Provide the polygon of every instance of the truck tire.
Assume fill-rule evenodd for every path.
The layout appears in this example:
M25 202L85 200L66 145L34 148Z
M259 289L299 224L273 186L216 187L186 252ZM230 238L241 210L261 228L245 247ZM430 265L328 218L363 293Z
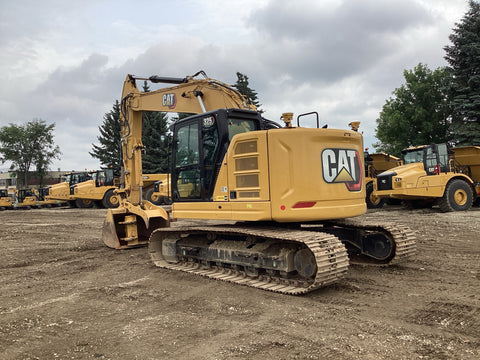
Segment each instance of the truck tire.
M155 195L154 190L154 188L150 188L145 194L145 199L155 205L160 205L164 204L165 200L163 196L159 196Z
M114 189L109 189L105 194L102 200L102 205L106 208L115 208L119 207L119 197L114 193Z
M383 207L385 200L386 199L375 197L377 196L373 196L374 187L373 186L373 182L369 182L366 186L366 200L367 208L372 209L379 208Z
M92 200L87 199L83 199L77 198L75 201L75 203L76 207L81 208L93 208L94 206L94 201Z
M438 204L442 212L461 211L465 211L470 209L472 205L473 199L473 193L471 187L465 181L458 179L454 179L449 182L446 187L442 198L439 199Z

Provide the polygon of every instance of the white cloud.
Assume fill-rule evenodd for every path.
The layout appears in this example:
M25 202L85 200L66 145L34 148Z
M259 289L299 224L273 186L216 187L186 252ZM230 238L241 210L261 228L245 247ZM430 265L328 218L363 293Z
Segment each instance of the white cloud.
M350 121L360 120L368 147L374 142L375 120L385 101L403 81L403 70L412 68L422 61L432 68L445 65L443 47L448 44L448 35L466 11L468 4L466 0L359 0L355 1L335 0L310 1L262 0L225 1L221 0L141 1L136 2L101 0L79 2L19 0L2 4L0 19L0 70L3 75L0 91L0 127L11 122L22 123L37 118L56 123L56 139L63 153L62 160L55 163L53 168L72 169L94 168L99 164L88 155L104 115L120 97L123 81L127 73L181 77L203 69L209 76L228 83L235 83L237 70L249 76L251 87L257 91L267 117L277 121L283 111L296 112L319 111L321 123L328 123L330 127L345 127Z

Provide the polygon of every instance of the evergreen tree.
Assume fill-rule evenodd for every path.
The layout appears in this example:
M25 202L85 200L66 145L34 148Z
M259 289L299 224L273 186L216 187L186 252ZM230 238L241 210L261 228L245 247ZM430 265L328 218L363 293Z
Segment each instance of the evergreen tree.
M453 108L452 130L453 134L453 141L458 145L480 145L480 4L472 0L469 3L470 8L461 21L457 24L449 38L453 45L444 47L446 54L445 58L450 65L449 69L452 75L450 93L450 97Z
M99 128L100 134L97 138L100 144L98 145L92 144L92 152L88 153L93 157L99 159L102 166L112 168L115 173L119 174L122 166L121 134L120 115L120 105L117 99L111 111L105 114L103 118L103 124Z
M142 117L142 141L145 151L142 157L142 171L147 174L152 173L167 173L169 169L168 163L172 142L171 136L168 135L168 115L164 112L143 112ZM143 91L147 92L151 91L146 80L143 86Z
M162 112L144 112L143 117L143 133L142 140L145 150L142 159L142 163L143 173L164 173L168 172L168 162L171 145L171 139L167 132L167 127L168 117L166 113Z
M239 72L236 73L237 77L237 79L236 83L232 86L234 87L243 95L247 98L247 102L256 106L258 111L260 111L259 108L261 105L258 100L257 94L254 90L249 87L248 76L245 75Z
M401 156L401 150L407 147L435 143L441 143L449 141L449 118L451 110L446 93L447 84L450 78L448 71L444 68L439 68L433 71L421 63L412 70L404 70L405 84L393 91L394 97L389 99L383 107L377 122L376 136L381 142L374 145L377 149L397 156Z

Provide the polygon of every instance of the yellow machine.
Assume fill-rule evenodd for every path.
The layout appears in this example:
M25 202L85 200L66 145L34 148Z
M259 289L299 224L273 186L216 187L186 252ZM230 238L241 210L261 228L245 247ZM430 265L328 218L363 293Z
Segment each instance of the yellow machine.
M462 147L451 149L445 144L433 144L409 148L403 151L405 165L393 168L377 176L374 195L383 198L392 198L401 199L409 206L413 208L429 207L437 203L443 212L468 210L480 193L480 146Z
M394 263L409 257L415 250L415 240L411 231L401 225L359 224L352 221L334 221L360 215L366 212L363 166L363 140L360 133L350 130L326 129L318 128L302 128L297 117L297 127L292 126L293 113L284 114L285 127L281 128L252 109L236 90L216 80L187 78L181 79L150 77L151 81L178 83L176 87L141 93L136 86L135 77L128 75L124 84L121 104L123 157L125 170L125 188L118 192L122 198L119 208L108 210L102 233L104 244L119 249L148 244L153 262L160 267L178 270L286 294L302 294L337 281L344 276L349 264L347 249L358 255L383 263ZM141 144L142 111L169 111L197 113L172 125L174 144L172 159L171 184L174 202L170 213L142 198ZM236 225L208 225L169 227L170 222L176 219L235 220Z
M89 172L85 171L81 172L69 172L64 175L64 181L46 188L49 194L45 195L45 200L57 200L67 202L74 207L78 207L77 204L76 199L74 195L72 186L79 183L83 182L89 179ZM79 204L82 206L82 203Z
M102 169L100 170L91 171L89 174L90 179L77 184L72 185L73 195L78 207L85 208L92 207L95 202L101 203L102 206L106 208L115 208L119 206L119 198L114 192L120 185L120 181L118 177L115 177L113 169Z
M76 205L80 208L88 208L93 207L95 203L106 208L115 208L119 206L120 197L114 192L120 188L120 178L114 175L113 169L102 169L89 172L90 180L85 181L71 186L72 198L75 198ZM163 193L154 193L155 183L163 180L168 176L165 174L142 174L145 193L144 198L150 201L155 201L158 197L163 195Z
M49 188L45 188L39 188L41 189L32 188L31 190L33 194L37 199L37 207L44 207L59 206L63 204L61 201L57 200L49 199L50 200L45 199L45 196L47 196L49 192Z
M158 180L153 183L153 187L149 188L145 193L144 198L155 205L169 204L171 203L170 180L170 174L157 174ZM145 174L144 176L144 185L145 183Z
M8 190L4 189L0 189L0 210L3 210L8 209L13 207L13 204L12 197L8 195Z
M37 205L38 198L37 197L32 189L14 189L15 199L14 203L14 207L19 208L27 208L36 207Z
M375 196L374 191L374 181L377 175L390 169L399 166L403 164L403 162L400 158L384 153L380 153L370 154L366 150L364 154L365 158L365 175L366 197L366 203L368 208L380 208L384 205L385 199Z

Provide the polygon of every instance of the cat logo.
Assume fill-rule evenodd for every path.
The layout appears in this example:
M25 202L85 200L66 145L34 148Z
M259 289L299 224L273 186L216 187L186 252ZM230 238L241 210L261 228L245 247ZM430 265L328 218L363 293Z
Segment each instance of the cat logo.
M170 109L174 109L177 101L176 96L174 93L167 93L169 94L164 94L162 98L162 105L167 107Z
M361 189L363 173L360 158L358 151L351 149L333 149L329 148L322 151L322 162L323 178L326 183L344 183L349 191L360 191Z

